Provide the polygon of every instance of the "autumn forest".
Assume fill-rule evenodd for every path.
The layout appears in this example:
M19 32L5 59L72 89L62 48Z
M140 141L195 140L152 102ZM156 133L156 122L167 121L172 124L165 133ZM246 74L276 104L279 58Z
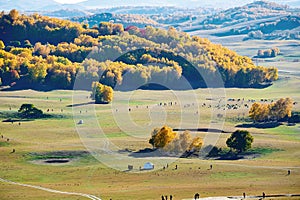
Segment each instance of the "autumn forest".
M220 76L225 87L259 87L270 84L278 78L278 70L274 67L268 67L256 66L249 57L242 56L218 44L213 44L207 39L181 32L172 27L167 30L155 28L150 26L141 29L134 26L124 27L120 24L115 24L108 22L102 22L97 26L90 27L86 24L82 24L60 19L47 17L36 14L28 15L21 14L16 10L12 10L8 13L1 12L0 17L0 85L20 89L30 88L40 90L63 89L72 89L76 80L87 83L78 88L85 89L90 89L93 81L98 81L102 84L121 90L133 90L140 86L147 89L152 89L156 86L150 83L157 83L158 79L160 85L172 86L172 89L188 89L185 83L187 80L191 88L212 87L206 83Z

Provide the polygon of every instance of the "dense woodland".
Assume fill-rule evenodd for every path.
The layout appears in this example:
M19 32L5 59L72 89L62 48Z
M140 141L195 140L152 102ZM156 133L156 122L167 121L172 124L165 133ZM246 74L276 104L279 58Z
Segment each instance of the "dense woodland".
M206 87L207 80L215 80L219 72L226 87L257 87L263 84L270 83L278 78L278 70L273 67L267 68L254 65L250 58L242 56L220 45L211 43L208 39L201 38L197 36L191 36L183 32L179 32L171 26L168 30L160 29L148 26L143 29L133 26L124 28L121 24L115 24L107 22L102 22L97 26L89 28L88 24L81 24L59 19L42 16L35 14L28 16L21 14L16 10L12 10L8 13L1 12L0 17L0 63L1 86L11 86L18 89L28 88L41 89L72 89L75 81L86 81L82 89L90 89L93 81L99 81L103 84L119 90L134 90L137 85L149 89L153 88L150 83L158 83L165 86L172 86L172 89L187 89L184 83L186 79L193 88Z

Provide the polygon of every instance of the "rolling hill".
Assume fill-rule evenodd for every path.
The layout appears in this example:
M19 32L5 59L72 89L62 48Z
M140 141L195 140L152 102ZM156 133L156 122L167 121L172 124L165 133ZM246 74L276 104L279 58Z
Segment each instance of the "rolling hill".
M193 22L193 26L191 28L187 27L182 28L186 31L203 30L216 30L212 35L218 36L243 35L248 34L245 39L299 39L299 17L300 9L296 8L291 8L286 5L282 5L266 1L258 1L251 3L244 6L228 9L206 17L207 18L199 22Z
M171 27L167 30L156 28L149 26L143 29L133 26L125 29L121 24L115 24L108 22L102 22L97 26L90 28L84 24L75 23L67 20L47 17L36 14L27 16L14 10L7 14L1 12L0 19L0 40L5 42L1 44L0 57L0 76L2 86L12 86L16 88L55 89L72 89L76 79L88 83L81 87L88 90L92 82L99 81L104 84L123 90L133 90L132 84L138 83L148 89L154 89L150 82L158 82L162 85L168 85L175 89L183 89L205 87L259 87L270 83L278 78L278 70L273 67L256 66L249 57L242 56L220 45L214 44L207 39L188 35ZM220 82L214 81L220 76Z

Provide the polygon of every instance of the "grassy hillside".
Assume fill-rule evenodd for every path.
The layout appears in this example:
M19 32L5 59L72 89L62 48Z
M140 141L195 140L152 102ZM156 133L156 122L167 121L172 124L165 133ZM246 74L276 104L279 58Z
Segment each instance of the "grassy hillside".
M45 89L55 89L59 88L72 89L75 81L84 81L88 83L80 88L88 89L92 81L99 81L112 87L121 86L132 89L131 82L137 83L148 88L153 88L147 84L151 82L177 89L181 89L205 87L220 87L224 86L231 87L261 87L261 85L268 84L277 79L277 69L273 67L267 68L255 65L250 58L242 56L220 45L213 44L209 40L195 36L192 37L171 27L167 30L159 29L149 26L144 29L131 26L124 29L122 25L108 22L102 22L97 26L90 28L85 24L81 24L59 19L41 16L36 14L28 16L19 14L15 9L8 14L2 13L0 20L0 39L4 41L0 56L0 74L2 86L13 86L18 89L26 88ZM214 80L219 76L218 83Z

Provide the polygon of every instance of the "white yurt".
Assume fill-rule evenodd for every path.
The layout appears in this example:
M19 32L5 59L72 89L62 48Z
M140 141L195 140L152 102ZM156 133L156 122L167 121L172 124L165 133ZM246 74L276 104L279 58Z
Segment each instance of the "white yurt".
M150 162L146 162L143 167L144 170L150 170L154 169L154 164Z

